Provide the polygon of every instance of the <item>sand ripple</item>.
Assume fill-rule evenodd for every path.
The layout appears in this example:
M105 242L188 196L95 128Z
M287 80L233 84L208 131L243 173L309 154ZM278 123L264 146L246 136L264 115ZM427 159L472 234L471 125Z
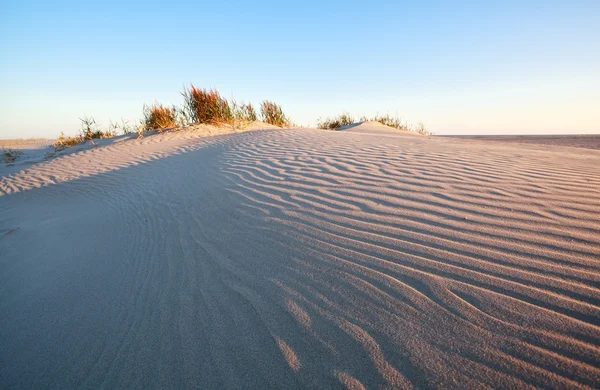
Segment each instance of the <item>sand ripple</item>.
M168 134L101 147L58 158L0 178L0 311L4 313L0 378L5 387L62 386L66 387L345 388L558 388L599 387L600 376L600 153L563 148L540 150L511 145L409 136L388 136L300 129L260 131L206 138L190 132Z

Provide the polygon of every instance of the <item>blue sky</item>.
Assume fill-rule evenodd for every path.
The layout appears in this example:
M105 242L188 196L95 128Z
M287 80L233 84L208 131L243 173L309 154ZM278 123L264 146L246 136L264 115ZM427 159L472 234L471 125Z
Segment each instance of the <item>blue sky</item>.
M386 113L402 116L409 124L421 121L436 134L545 133L600 133L600 1L530 1L424 1L420 2L336 1L264 1L196 2L112 1L95 2L5 1L0 4L0 138L55 137L61 133L75 134L79 127L78 117L91 116L106 127L111 119L140 119L143 103L180 104L183 86L193 82L197 87L217 88L224 96L257 103L266 98L278 102L298 125L315 125L318 118L348 111L356 116Z

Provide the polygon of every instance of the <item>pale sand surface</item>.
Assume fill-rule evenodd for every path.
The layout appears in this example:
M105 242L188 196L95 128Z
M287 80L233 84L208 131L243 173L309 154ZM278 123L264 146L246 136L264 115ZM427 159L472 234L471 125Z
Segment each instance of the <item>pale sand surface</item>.
M508 142L512 143L531 144L573 147L591 149L600 149L600 135L516 135L510 135L506 136L448 136L459 138L484 141Z
M154 135L140 139L126 137L22 166L2 167L0 182L0 310L2 318L0 384L2 388L60 387L221 388L485 388L598 388L600 380L600 151L543 145L538 148L511 143L414 136L369 124L335 132L307 129L268 130L207 137L207 128Z

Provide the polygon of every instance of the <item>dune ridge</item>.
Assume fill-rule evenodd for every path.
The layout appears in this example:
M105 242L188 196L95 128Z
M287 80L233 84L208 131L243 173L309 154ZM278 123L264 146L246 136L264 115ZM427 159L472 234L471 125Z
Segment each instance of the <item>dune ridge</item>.
M8 387L49 385L122 387L289 388L326 387L367 388L478 388L487 387L598 388L600 379L600 151L513 145L419 136L367 126L335 132L306 129L266 130L208 137L202 132L184 131L131 140L73 153L0 178L0 310L5 313L1 381Z

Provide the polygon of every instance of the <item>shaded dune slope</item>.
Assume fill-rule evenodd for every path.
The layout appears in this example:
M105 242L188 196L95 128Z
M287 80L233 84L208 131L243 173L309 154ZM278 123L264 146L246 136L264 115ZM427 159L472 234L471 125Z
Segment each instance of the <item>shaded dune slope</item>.
M600 376L600 152L573 153L568 147L549 150L521 149L517 146L421 137L302 129L258 131L229 136L199 138L192 132L167 134L72 154L0 179L0 309L4 315L1 382L9 387L43 385L92 386L271 388L281 387L414 388L542 387L555 388L598 387Z

